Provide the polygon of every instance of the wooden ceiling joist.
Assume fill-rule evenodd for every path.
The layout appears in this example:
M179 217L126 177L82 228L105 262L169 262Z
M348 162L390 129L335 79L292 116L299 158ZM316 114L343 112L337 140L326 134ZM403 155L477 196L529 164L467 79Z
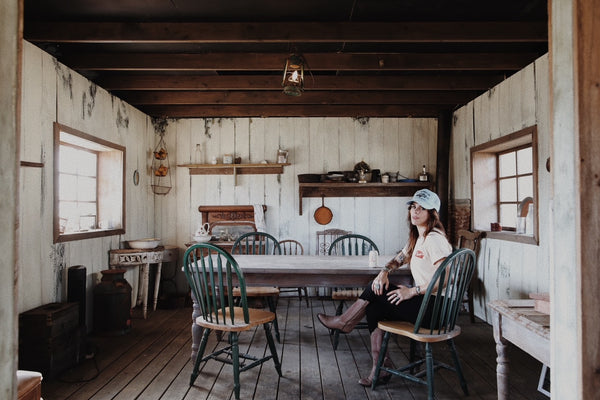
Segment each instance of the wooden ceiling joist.
M383 54L314 53L304 54L311 71L450 71L456 70L467 71L503 71L517 71L530 60L535 59L536 54L527 53L405 53ZM281 71L288 53L219 53L197 54L141 53L74 53L63 57L64 62L76 70L158 71Z
M476 43L537 42L542 43L547 41L547 25L542 22L489 22L308 22L212 23L124 22L31 22L24 27L28 40L43 42L48 41L59 43L321 43L332 42L435 43Z
M348 117L438 117L441 111L449 108L445 106L419 105L209 105L205 106L191 105L179 106L175 105L169 106L160 106L151 105L140 107L140 110L154 116L168 118L237 117L323 117L327 116Z
M466 91L388 91L384 92L370 91L314 91L306 92L297 97L285 95L281 92L267 91L138 91L125 94L129 103L133 105L152 105L217 104L229 105L242 104L287 104L291 105L308 104L334 105L339 104L388 104L392 105L399 104L461 104L476 96L480 92ZM119 97L119 92L114 93Z
M471 75L432 75L390 76L386 75L374 76L361 75L343 76L306 76L306 90L381 90L385 91L402 90L486 90L501 82L505 78L505 74ZM116 74L96 79L99 85L108 90L255 90L281 90L282 77L278 75L267 76L263 75L169 75L162 74L127 75Z

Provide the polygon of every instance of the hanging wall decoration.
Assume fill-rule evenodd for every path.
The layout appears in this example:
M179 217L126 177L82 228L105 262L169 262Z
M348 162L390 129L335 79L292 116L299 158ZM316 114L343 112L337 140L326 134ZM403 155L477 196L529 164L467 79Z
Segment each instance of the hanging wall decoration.
M153 193L160 195L166 195L170 190L172 186L171 179L171 173L169 163L167 147L164 138L164 131L160 133L160 139L153 152L152 163L152 187Z

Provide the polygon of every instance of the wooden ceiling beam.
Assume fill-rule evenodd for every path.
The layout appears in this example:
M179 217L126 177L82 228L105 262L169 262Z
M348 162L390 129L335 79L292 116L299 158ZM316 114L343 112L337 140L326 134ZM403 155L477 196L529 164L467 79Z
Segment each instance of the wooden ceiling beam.
M446 43L453 42L472 43L533 42L542 43L547 41L547 25L546 21L536 22L330 22L283 22L255 23L241 22L227 23L111 22L28 22L25 26L25 39L36 42L77 43L288 43L367 42L410 43Z
M123 98L132 105L212 105L272 104L295 105L305 104L324 105L347 104L388 104L392 105L401 104L463 104L469 101L481 93L481 91L390 91L383 92L373 91L315 91L305 92L300 96L296 97L286 95L282 92L264 91L137 91L133 92L116 92L117 97Z
M174 118L253 117L437 117L441 111L448 109L448 106L415 105L245 105L218 105L200 106L196 105L176 106L160 106L151 105L138 108L143 112L154 117Z
M367 76L363 75L343 76L307 76L305 85L307 92L314 89L321 90L486 90L496 85L507 77L502 74L479 75L470 74L468 75L454 75L382 76ZM282 77L278 75L267 76L263 75L168 75L160 74L138 75L124 75L120 74L100 77L96 81L100 86L108 90L255 90L281 90Z
M313 53L303 54L311 71L426 71L457 70L466 71L487 70L516 71L536 59L541 54L527 52L523 53L389 53L368 54L360 53ZM75 53L63 55L61 62L76 70L154 71L282 71L288 53L210 53L206 54L134 53Z

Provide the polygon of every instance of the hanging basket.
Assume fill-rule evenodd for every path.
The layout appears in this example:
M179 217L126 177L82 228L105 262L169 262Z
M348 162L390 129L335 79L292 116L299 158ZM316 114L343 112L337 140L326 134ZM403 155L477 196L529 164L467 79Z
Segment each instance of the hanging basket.
M171 190L171 186L166 186L154 185L155 184L151 185L154 194L161 195L166 195Z
M166 195L171 189L171 173L169 164L167 147L164 141L164 134L160 134L160 139L153 152L152 169L152 183L151 185L153 193L157 195Z

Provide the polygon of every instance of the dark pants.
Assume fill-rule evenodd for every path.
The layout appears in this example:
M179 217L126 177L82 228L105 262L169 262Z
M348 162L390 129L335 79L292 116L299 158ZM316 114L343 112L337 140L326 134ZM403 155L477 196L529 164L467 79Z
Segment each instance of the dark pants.
M418 295L410 299L402 301L398 304L393 304L388 301L387 296L388 292L396 289L395 285L390 285L386 291L381 295L376 295L371 288L371 283L364 290L360 298L369 302L366 310L366 314L369 331L372 332L376 329L379 321L388 320L397 320L415 323L421 307L424 296ZM435 299L432 295L429 302L427 311L423 320L422 326L429 329L432 310Z

